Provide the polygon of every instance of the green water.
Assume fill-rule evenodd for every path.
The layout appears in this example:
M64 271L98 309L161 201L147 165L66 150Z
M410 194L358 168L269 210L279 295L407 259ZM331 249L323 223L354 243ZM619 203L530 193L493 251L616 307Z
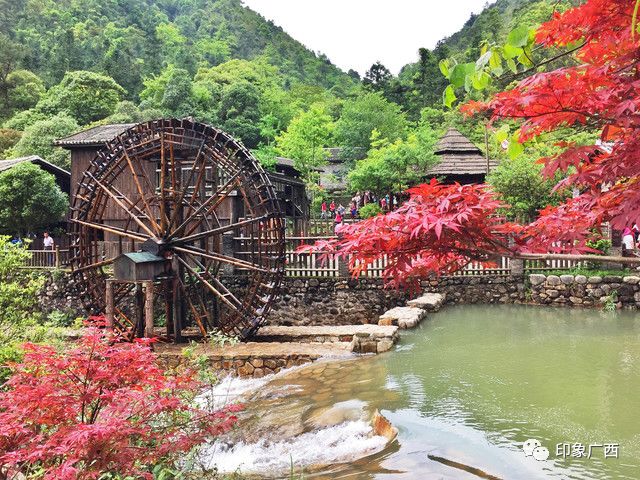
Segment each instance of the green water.
M592 310L576 310L513 306L463 306L448 308L433 316L417 330L403 334L401 343L394 353L374 359L384 365L386 388L400 393L401 401L384 412L400 430L400 450L389 457L391 464L405 455L418 457L431 446L436 447L433 454L481 468L488 473L505 478L640 478L640 315L634 312L604 313ZM556 457L557 443L588 444L619 443L619 458L604 458L604 448L593 447L593 458ZM548 461L540 462L523 454L519 446L529 438L536 438L551 451Z
M258 474L287 478L269 468L287 468L290 461L307 472L304 478L329 479L481 479L463 464L500 479L574 478L579 479L640 479L640 314L633 312L606 313L593 310L511 306L457 306L431 315L415 330L403 331L397 348L385 354L338 362L322 362L281 375L258 387L247 403L248 417L240 430L256 437L247 441L281 442L279 451L270 443L248 449L245 460L237 462L243 468L256 461ZM377 408L400 430L397 439L381 450L356 454L357 460L328 461L335 452L356 451L367 441L354 435L341 440L323 440L323 427L338 432L356 418L369 418ZM591 458L556 457L557 443L590 445L619 444L619 458L604 458L604 448L594 447ZM547 460L539 461L523 453L522 443L533 437L551 452ZM241 455L241 448L228 455L235 460ZM288 438L300 439L288 445ZM441 460L457 463L456 467Z

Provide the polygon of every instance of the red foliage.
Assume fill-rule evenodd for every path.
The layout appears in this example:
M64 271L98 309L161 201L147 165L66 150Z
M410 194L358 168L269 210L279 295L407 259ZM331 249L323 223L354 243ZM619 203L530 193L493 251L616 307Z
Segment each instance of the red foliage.
M229 429L235 423L237 407L232 406L223 411L210 412L194 407L192 400L202 387L193 372L185 371L175 377L170 376L158 366L156 357L147 345L131 343L112 343L101 330L90 328L73 348L60 352L49 346L26 344L23 362L14 366L16 372L5 385L6 391L0 394L0 476L10 478L10 472L26 473L33 468L42 468L46 472L44 479L94 479L107 472L151 478L148 468L159 462L175 460L176 456Z
M434 180L429 184L423 184L409 190L410 199L395 211L342 227L337 240L321 241L312 246L302 246L300 252L318 251L338 255L347 259L354 275L358 276L383 254L387 257L388 263L384 276L388 283L399 286L431 273L449 273L461 268L471 259L490 263L492 255L510 252L503 240L506 233L517 230L517 226L501 222L496 213L503 204L484 185L441 185Z
M579 196L557 207L544 209L536 222L525 226L496 224L495 216L499 203L483 186L422 186L412 189L412 199L398 211L343 229L339 241L315 244L314 250L331 249L349 257L355 275L376 259L388 254L391 264L385 273L386 279L397 285L428 272L446 273L462 266L472 259L512 251L581 253L594 251L586 245L593 227L609 220L615 229L640 221L640 36L632 34L632 18L635 2L628 0L588 0L582 4L554 17L538 29L536 40L544 47L579 47L574 53L578 65L530 76L509 90L498 94L486 104L472 101L461 108L468 114L485 111L494 119L517 119L521 121L520 141L527 141L543 133L574 126L582 126L596 132L606 132L607 146L568 147L558 156L539 160L544 164L544 174L551 178L558 170L570 173L556 188L571 187L578 189ZM499 240L504 233L511 234L514 242L510 250Z
M546 175L551 176L558 170L565 170L570 166L576 168L561 186L570 185L580 188L581 198L564 207L546 210L540 222L572 222L582 214L595 222L610 220L617 229L635 222L640 218L640 190L637 185L640 180L640 37L632 34L632 18L635 2L626 0L590 0L561 14L556 14L552 20L542 25L537 32L537 41L545 47L562 47L577 43L584 45L574 54L580 65L536 74L519 83L515 88L498 94L484 107L495 119L506 118L523 119L520 138L525 141L542 133L574 125L585 125L592 130L604 133L609 144L605 148L587 147L570 147L556 157L542 159ZM580 244L584 238L582 229L575 229L576 239ZM468 111L478 111L478 105L471 105Z

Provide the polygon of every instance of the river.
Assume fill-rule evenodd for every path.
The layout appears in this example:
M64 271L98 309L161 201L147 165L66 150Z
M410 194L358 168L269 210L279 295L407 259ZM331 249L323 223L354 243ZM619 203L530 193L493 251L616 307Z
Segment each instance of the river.
M521 479L552 478L598 479L640 479L640 317L637 313L519 306L452 306L430 316L417 329L402 332L400 343L389 353L350 360L318 363L263 380L232 380L219 388L243 393L248 410L241 422L242 439L230 439L228 444L217 444L207 452L207 460L223 471L238 471L288 479L290 465L305 478L393 479L436 478L466 479L483 478ZM377 408L399 431L397 439L388 444L380 437L372 436L368 420ZM550 452L547 460L524 454L522 445L533 438ZM538 448L536 457L544 457L544 451Z

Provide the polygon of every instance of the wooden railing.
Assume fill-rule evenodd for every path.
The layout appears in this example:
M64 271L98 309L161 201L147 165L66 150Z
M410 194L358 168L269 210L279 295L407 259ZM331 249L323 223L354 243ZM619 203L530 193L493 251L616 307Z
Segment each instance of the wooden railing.
M335 278L348 276L348 259L339 259L333 256L324 256L318 253L301 253L296 250L300 245L313 243L318 240L327 240L337 237L330 235L323 236L288 236L285 252L286 260L286 276L291 277L330 277ZM556 255L552 254L542 255L522 255L523 266L525 274L551 270L566 271L578 268L592 267L598 268L601 263L626 264L640 264L640 258L630 258L598 256ZM50 269L63 268L68 265L69 250L57 248L53 250L28 250L31 255L25 262L24 268L33 269ZM497 257L493 266L485 265L479 262L471 262L462 269L456 272L454 276L512 275L512 259L508 257ZM252 242L256 240L245 236L234 238L234 251L229 253L240 258L251 254ZM365 278L381 278L388 263L388 258L384 255L371 264L361 276Z
M69 252L68 249L62 249L56 248L52 250L26 250L30 253L30 257L26 259L25 263L23 268L30 269L54 269L61 268L67 265Z

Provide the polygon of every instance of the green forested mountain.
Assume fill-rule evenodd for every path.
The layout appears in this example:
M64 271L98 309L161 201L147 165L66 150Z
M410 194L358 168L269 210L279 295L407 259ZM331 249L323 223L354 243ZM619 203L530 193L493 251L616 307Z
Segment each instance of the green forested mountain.
M445 127L455 126L479 145L484 144L485 128L481 122L464 121L455 108L444 108L441 95L449 82L440 71L439 62L447 57L460 64L476 61L484 45L503 44L514 27L537 25L550 17L554 9L566 9L574 0L497 0L478 15L472 15L460 31L443 40L432 50L417 47L417 62L406 65L396 77L378 62L360 79L356 72L343 73L323 55L316 55L272 23L242 5L241 0L0 0L0 158L36 154L67 168L70 154L51 145L53 140L98 123L135 122L163 116L189 116L216 125L242 140L268 167L277 155L292 157L301 171L309 174L309 188L318 188L313 177L314 168L326 162L326 147L340 146L347 162L351 190L399 191L423 178L425 170L437 160L432 149ZM533 172L527 179L534 182L540 179L532 160L543 151L538 148L519 167L517 174ZM489 95L514 79L512 75L503 82L500 78L481 95ZM491 156L505 157L499 142L489 142ZM465 96L464 88L457 88L459 99Z
M324 56L317 56L276 26L248 8L243 7L240 0L0 0L0 27L3 59L42 78L47 87L60 83L66 71L87 70L107 74L124 88L128 99L137 100L146 77L159 73L168 63L194 74L199 68L215 66L233 58L250 59L261 57L279 69L287 78L320 85L329 88L345 82L347 77Z

